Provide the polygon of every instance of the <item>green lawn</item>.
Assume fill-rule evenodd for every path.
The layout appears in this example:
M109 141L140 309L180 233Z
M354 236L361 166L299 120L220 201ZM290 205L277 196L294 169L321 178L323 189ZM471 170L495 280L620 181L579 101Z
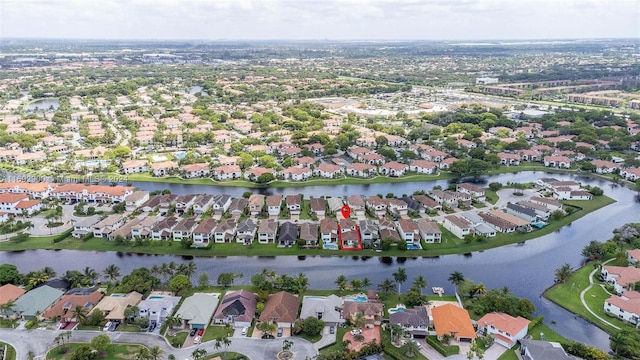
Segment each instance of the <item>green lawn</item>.
M221 357L224 360L248 360L248 358L242 354L235 352L230 351L226 352L220 352L209 355L207 355L204 359L204 360L213 359L217 357Z
M497 360L519 360L518 356L517 356L516 352L519 351L519 345L517 345L513 348L504 352Z
M310 342L315 343L322 339L322 334L319 334L315 336L310 336L306 334L303 333L299 335L298 336Z
M188 331L183 331L179 332L174 335L165 335L165 337L172 346L180 348L184 343L189 333Z
M555 285L545 291L542 295L571 312L582 317L606 331L610 333L619 331L618 330L604 323L591 314L583 305L580 299L580 294L589 284L589 275L594 269L593 264L587 264L573 273L571 277L564 283ZM619 319L608 315L603 309L604 301L611 296L600 286L600 282L594 278L594 287L585 294L585 300L592 311L609 322L619 327L627 327L632 328L632 326L623 322Z
M105 356L100 357L100 359L107 360L132 359L132 354L136 354L143 345L131 344L111 344L110 347ZM47 353L46 360L71 360L73 351L83 345L88 345L85 343L72 343L67 346L70 346L70 350L64 354L59 354L59 350L61 346L56 346Z
M229 337L229 338L233 336L234 330L232 327L220 326L208 326L204 334L202 341L203 342L214 340L219 337Z
M2 342L0 342L0 348L3 349L4 352L6 348L6 356L4 356L4 359L9 360L15 360L16 358L16 352L14 348L12 346Z
M336 329L336 343L333 344L324 348L320 349L320 353L323 354L327 354L335 352L341 352L343 351L342 340L345 334L349 331L350 331L350 328L345 328L338 326Z

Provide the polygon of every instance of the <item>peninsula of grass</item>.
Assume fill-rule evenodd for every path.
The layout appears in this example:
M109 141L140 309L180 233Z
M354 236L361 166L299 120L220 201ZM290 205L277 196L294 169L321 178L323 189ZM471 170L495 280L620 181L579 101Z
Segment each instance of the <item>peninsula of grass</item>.
M110 344L105 354L98 358L102 360L126 360L132 358L132 354L136 354L143 345L135 344ZM88 343L71 343L68 344L57 346L53 348L47 353L46 358L48 360L70 360L74 351L81 346L88 345ZM68 350L62 354L60 354L60 347L68 347Z
M5 360L15 360L16 358L16 352L14 348L10 345L2 342L0 342L0 350L1 348L4 353L3 358Z
M614 333L619 330L603 322L588 311L581 302L580 293L589 286L589 275L594 269L594 263L589 263L574 272L564 283L558 283L547 289L543 294L544 297L571 312L581 317L605 331L609 333ZM596 314L608 322L622 329L627 328L634 329L633 326L605 312L603 308L605 300L612 296L601 286L601 282L594 278L594 285L590 290L586 292L584 298L587 305ZM614 265L613 262L608 265Z
M76 239L70 236L60 242L52 243L55 236L33 237L21 242L6 241L0 242L0 251L16 251L42 249L49 249L56 250L60 249L94 251L113 251L127 253L136 253L166 255L193 256L342 256L379 256L402 257L435 256L476 252L531 240L551 233L590 213L616 201L604 195L595 197L589 201L566 201L565 204L576 208L575 212L558 220L552 221L546 226L528 233L520 233L500 234L495 237L480 241L467 242L456 237L443 228L442 243L438 244L430 244L422 243L423 250L400 250L395 247L385 251L369 250L348 253L337 250L311 249L300 249L296 247L281 248L273 244L259 244L255 242L249 246L238 243L213 243L210 248L183 248L179 242L169 241L156 241L150 240L139 244L132 242L121 244L111 241L94 238L87 240Z

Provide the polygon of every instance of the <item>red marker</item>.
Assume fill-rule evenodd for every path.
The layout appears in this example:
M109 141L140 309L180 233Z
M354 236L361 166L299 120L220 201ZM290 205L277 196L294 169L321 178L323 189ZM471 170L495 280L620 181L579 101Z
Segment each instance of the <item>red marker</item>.
M347 205L345 205L341 208L341 212L344 218L349 218L351 212L351 208Z

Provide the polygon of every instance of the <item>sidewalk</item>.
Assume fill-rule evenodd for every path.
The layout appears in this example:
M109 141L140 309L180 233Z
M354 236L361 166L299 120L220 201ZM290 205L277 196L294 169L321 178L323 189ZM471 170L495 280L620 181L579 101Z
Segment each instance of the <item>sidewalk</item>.
M323 330L323 337L317 342L313 344L316 349L319 350L327 346L335 343L336 342L336 338L337 328L335 330L334 334L330 334L329 327L330 326L325 326Z

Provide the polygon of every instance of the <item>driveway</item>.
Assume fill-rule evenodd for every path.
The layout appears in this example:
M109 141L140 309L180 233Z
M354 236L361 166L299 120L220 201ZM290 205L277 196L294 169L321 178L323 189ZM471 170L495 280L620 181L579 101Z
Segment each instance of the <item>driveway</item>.
M195 346L180 349L176 349L170 346L163 337L154 334L144 333L81 331L72 331L71 341L80 342L88 342L94 337L101 334L107 334L114 343L125 343L144 344L149 347L158 346L163 350L164 357L172 353L178 359L187 359L195 349L201 348L210 353L219 352L223 349L214 349L215 341L211 341ZM36 357L42 359L48 350L57 344L52 340L61 332L49 330L30 330L0 329L0 339L10 344L17 350L17 360L27 360L29 351L34 353ZM282 339L268 340L244 338L232 338L231 344L226 350L242 353L253 360L273 359L282 348ZM295 338L292 349L296 359L314 358L318 353L313 344L303 339Z

